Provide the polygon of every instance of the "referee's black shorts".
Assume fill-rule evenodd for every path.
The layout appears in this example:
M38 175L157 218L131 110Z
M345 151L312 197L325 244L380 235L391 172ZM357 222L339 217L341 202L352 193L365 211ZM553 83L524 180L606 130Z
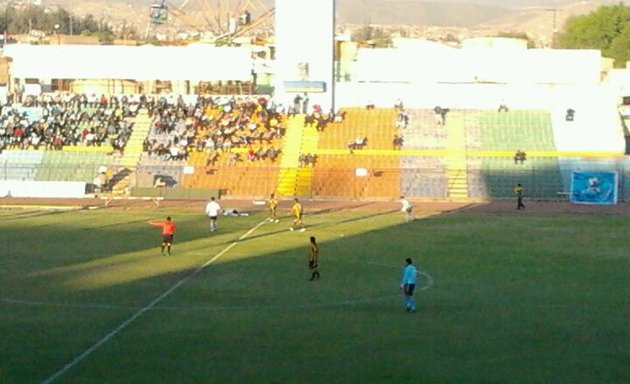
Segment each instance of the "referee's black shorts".
M403 288L404 288L404 294L408 296L413 296L413 295L415 288L415 284L405 284Z
M163 237L163 243L169 243L169 244L173 242L173 234L164 234Z

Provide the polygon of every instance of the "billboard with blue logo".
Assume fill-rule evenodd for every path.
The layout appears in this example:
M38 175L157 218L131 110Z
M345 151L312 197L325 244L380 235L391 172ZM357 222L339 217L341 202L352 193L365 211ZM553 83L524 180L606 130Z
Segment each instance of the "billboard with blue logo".
M612 205L617 203L618 195L618 176L617 172L573 172L572 176L570 201L573 203L582 204Z

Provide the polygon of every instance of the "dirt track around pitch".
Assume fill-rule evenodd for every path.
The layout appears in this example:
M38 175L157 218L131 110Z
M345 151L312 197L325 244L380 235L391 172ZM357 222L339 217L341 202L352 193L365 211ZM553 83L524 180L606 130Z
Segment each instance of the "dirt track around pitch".
M573 204L565 201L525 201L526 209L520 212L516 211L516 201L508 200L491 202L458 202L414 201L414 211L418 213L427 212L449 214L512 214L516 213L525 215L530 214L606 214L630 216L630 204L625 202L610 206ZM97 198L66 199L60 198L6 198L0 198L0 208L4 208L93 209L120 210L150 209L170 214L174 214L179 211L192 212L203 212L207 200L164 200L157 202L139 199L128 199L112 200L107 206L104 200ZM368 212L398 210L401 205L396 201L367 201L321 200L301 199L305 212L316 212L352 210ZM223 199L219 202L223 208L233 208L240 211L251 212L263 211L267 208L258 201L239 199ZM291 199L279 201L279 210L289 210L293 203Z

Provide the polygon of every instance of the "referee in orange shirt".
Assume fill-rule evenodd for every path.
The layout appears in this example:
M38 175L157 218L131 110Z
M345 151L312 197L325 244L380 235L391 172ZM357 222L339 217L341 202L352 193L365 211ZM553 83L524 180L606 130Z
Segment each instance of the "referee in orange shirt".
M170 216L166 218L166 221L149 221L149 225L160 227L162 228L162 238L163 238L161 246L161 254L164 255L165 253L165 248L166 248L168 256L172 255L171 254L171 249L173 241L174 233L176 227Z

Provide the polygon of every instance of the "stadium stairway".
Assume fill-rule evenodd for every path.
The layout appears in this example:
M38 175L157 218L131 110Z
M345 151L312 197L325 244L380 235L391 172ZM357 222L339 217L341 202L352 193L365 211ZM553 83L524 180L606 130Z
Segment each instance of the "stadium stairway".
M151 124L151 119L146 109L141 109L135 118L132 132L130 137L125 146L124 152L120 160L119 168L115 171L113 176L109 183L113 196L127 195L133 182L132 178L137 168L143 152L143 143L149 132Z
M466 150L466 141L464 115L464 111L451 111L446 121L445 127L447 131L447 149L449 153L446 163L447 183L447 194L448 198L457 199L464 199L468 198L468 185L467 162L465 154Z
M136 168L143 152L143 143L147 136L148 136L151 124L151 120L146 109L141 109L135 119L132 132L128 141L125 146L124 153L120 160L120 165L125 167Z
M283 155L280 164L277 192L280 196L302 196L311 195L312 183L312 173L313 171L311 167L301 167L299 163L300 154L317 153L319 135L316 129L311 125L304 127L304 115L297 115L288 121L287 126L287 130L283 142L282 149Z

